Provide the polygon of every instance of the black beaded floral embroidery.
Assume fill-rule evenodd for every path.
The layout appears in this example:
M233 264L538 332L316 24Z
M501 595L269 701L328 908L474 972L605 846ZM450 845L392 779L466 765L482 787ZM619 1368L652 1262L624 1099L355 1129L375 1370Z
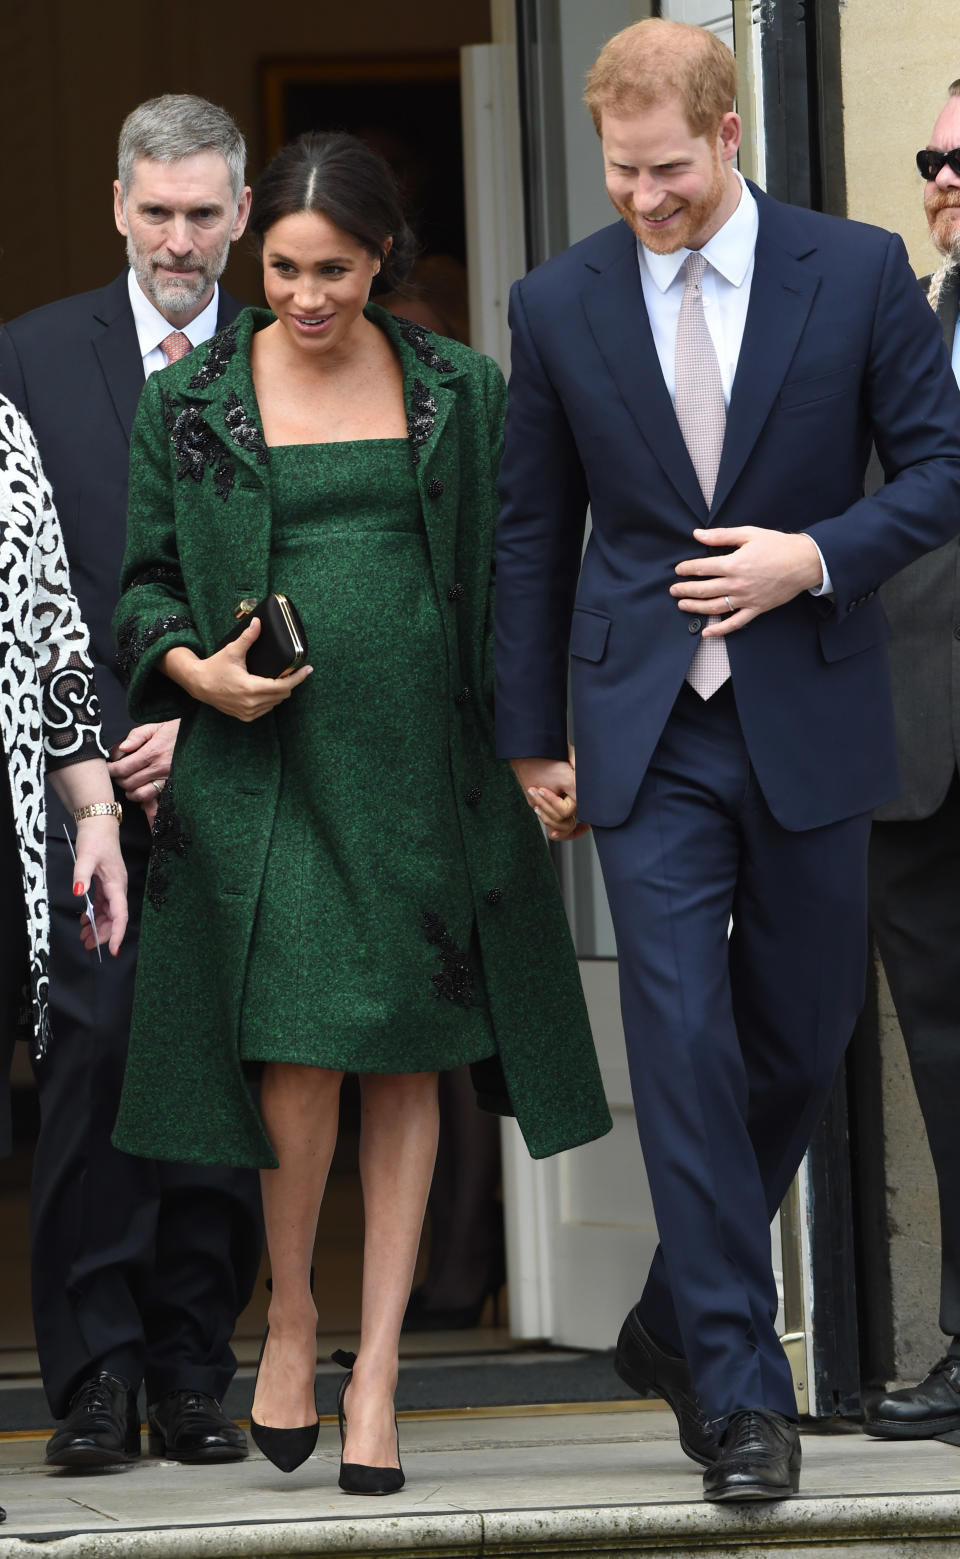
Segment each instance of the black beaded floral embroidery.
M146 896L158 912L165 902L169 889L167 866L172 857L185 858L191 842L190 836L185 833L176 812L173 796L172 782L169 775L160 793L152 833L152 844L146 884Z
M411 446L414 464L419 461L419 448L430 438L437 413L437 403L421 380L417 377L414 381L411 394L411 409L408 419L408 436Z
M435 995L465 1007L471 1006L473 999L473 975L467 958L438 916L431 911L425 910L422 915L421 924L428 942L438 949L438 956L443 967L431 977Z
M223 375L237 348L237 325L231 325L219 333L212 339L205 359L189 382L189 389L205 389Z
M260 430L252 417L248 414L236 392L231 390L225 402L225 422L235 443L249 453L255 455L259 465L266 465L269 461L268 450Z
M201 482L205 469L209 466L213 471L214 488L220 499L227 500L233 487L235 478L235 469L214 432L196 407L187 407L176 415L170 429L171 440L177 460L177 479L189 476L197 483ZM165 416L169 417L173 409L165 407Z
M127 584L127 590L153 584L161 584L182 587L183 581L180 569L173 565L158 564L147 567L131 577Z
M141 629L139 619L132 616L120 624L117 631L117 660L124 683L129 682L132 673L145 651L166 634L194 628L193 620L185 615L170 614Z
M433 343L433 337L424 327L398 316L397 321L402 337L421 362L440 373L451 373L455 371L455 365L441 355Z

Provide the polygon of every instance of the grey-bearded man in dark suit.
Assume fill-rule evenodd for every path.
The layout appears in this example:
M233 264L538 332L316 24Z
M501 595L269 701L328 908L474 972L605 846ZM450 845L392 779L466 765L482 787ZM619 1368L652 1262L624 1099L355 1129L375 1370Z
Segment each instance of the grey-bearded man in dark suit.
M139 923L153 821L170 767L178 721L131 727L110 625L124 552L130 431L145 378L227 327L241 306L217 285L232 245L243 233L249 208L244 139L226 111L192 95L167 95L139 105L121 127L113 219L127 243L128 267L107 286L35 309L0 330L0 388L31 422L62 522L72 581L88 625L112 778L126 810L120 836L129 875L130 925L120 956L98 963L81 954L63 809L48 798L48 873L51 903L51 1045L35 1070L42 1114L32 1184L32 1300L41 1373L51 1410L61 1423L47 1445L46 1464L84 1469L131 1462L141 1454L138 1386L146 1386L150 1452L186 1462L232 1461L247 1455L245 1436L219 1406L237 1365L230 1344L237 1316L251 1297L263 1239L255 1171L150 1161L121 1155L110 1143L126 1059Z
M960 1078L960 773L960 537L915 562L883 586L880 593L891 624L890 660L903 790L898 798L876 811L870 852L870 908L874 930L905 1041L938 1181L941 1228L940 1326L948 1341L945 1355L917 1386L888 1393L879 1401L865 1427L869 1433L886 1438L924 1438L960 1429L960 1131L957 1124ZM922 283L942 325L955 373L960 383L960 83L958 79L917 163L924 180L924 202L931 235L943 258L936 271Z

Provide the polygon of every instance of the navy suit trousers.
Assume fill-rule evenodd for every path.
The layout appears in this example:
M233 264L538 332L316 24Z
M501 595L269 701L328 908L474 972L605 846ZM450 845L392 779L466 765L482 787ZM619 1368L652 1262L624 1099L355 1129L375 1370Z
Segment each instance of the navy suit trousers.
M743 738L730 682L706 703L685 684L677 699L628 819L620 827L594 830L617 938L623 1018L638 1126L661 1241L639 1307L650 1333L686 1356L705 1411L720 1426L740 1408L765 1408L796 1416L791 1374L776 1333L777 1292L772 1270L769 1225L802 1159L863 1002L867 951L866 885L869 814L793 833L776 823L760 791Z

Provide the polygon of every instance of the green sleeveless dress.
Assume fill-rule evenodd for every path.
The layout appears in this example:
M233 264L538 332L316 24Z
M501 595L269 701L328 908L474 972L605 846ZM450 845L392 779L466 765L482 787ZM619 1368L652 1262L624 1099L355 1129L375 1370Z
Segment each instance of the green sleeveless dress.
M283 1061L361 1072L412 1072L451 1068L495 1051L476 953L473 904L454 797L448 734L451 702L441 613L429 565L427 542L408 439L272 447L270 454L272 511L271 588L289 595L304 621L313 673L275 713L282 755L282 780L246 974L240 1034L240 1058L250 1062ZM276 990L297 993L278 1005Z

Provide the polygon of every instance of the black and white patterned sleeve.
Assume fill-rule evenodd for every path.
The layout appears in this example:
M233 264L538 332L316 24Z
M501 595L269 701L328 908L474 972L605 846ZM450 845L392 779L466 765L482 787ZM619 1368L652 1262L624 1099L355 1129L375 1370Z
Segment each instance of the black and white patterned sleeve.
M15 505L27 522L33 541L30 563L30 630L42 696L43 742L48 769L103 755L100 730L100 711L89 652L89 636L70 586L68 563L49 483L43 473L36 444L27 423L15 412L8 433L17 471L13 494Z

